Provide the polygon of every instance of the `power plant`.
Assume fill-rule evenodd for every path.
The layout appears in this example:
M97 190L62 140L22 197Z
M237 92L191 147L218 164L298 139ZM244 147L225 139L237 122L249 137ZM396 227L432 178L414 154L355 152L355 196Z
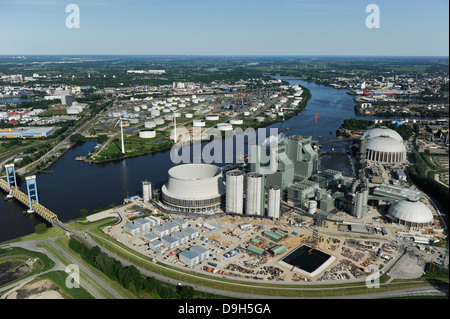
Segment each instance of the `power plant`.
M343 139L339 142L353 143L354 150L354 177L343 176L342 172L330 169L319 170L319 153L311 137L295 135L287 137L282 135L278 136L276 146L266 143L259 145L250 145L246 162L226 169L212 164L187 164L179 165L169 170L169 180L161 189L162 204L170 210L188 213L204 213L208 214L223 213L276 220L280 218L280 211L282 203L289 205L298 212L313 217L317 220L326 219L339 210L345 211L356 218L364 218L368 211L369 201L394 201L407 198L402 196L388 184L370 191L366 175L366 169L373 156L395 162L404 158L403 150L398 145L403 146L401 137L394 131L384 128L377 128L368 131L361 138ZM386 151L378 153L369 147L374 139L385 139L393 145L387 145Z

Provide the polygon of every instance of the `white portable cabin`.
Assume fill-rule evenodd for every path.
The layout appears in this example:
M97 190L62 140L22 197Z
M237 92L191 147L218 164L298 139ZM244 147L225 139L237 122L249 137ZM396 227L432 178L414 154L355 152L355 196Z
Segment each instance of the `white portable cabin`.
M124 231L133 236L137 235L141 230L140 227L137 226L133 223L128 223L123 227Z
M199 236L199 232L196 230L190 227L187 227L180 231L185 234L188 235L189 239L194 239Z
M166 236L164 236L161 238L162 244L172 249L178 247L179 245L179 240L176 238L170 235Z
M134 220L134 224L139 227L140 227L142 231L145 231L150 230L151 226L151 223L147 220L143 218L139 218L139 219Z
M185 243L188 242L189 238L189 237L186 233L179 231L175 231L177 232L174 232L170 235L179 240L179 243L180 245Z
M199 261L202 261L208 258L209 256L209 250L201 246L197 245L196 245L189 248L189 251L193 252L199 255Z
M178 225L183 229L187 227L188 227L189 223L188 221L179 217L177 217L171 220L172 222L177 224Z
M179 253L179 260L185 264L191 267L195 266L199 261L199 256L196 254L188 250L186 250Z
M160 225L155 225L157 226L152 227L151 231L156 235L159 237L162 237L170 234L170 232L167 228Z
M147 233L143 233L141 237L145 240L149 242L153 242L153 241L158 239L158 237L153 234L149 232L145 232Z

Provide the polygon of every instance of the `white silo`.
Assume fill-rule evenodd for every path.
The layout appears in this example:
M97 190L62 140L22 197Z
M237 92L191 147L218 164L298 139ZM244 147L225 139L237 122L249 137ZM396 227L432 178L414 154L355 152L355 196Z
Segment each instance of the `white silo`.
M280 203L281 197L281 191L280 187L276 185L273 185L269 187L268 192L268 205L267 216L272 219L274 220L278 220L279 218L281 201Z
M261 212L264 207L262 205L262 198L263 177L260 173L251 172L247 174L246 200L246 215L251 216L258 216L262 215Z
M226 212L229 213L243 214L244 177L242 172L237 170L231 170L226 173Z
M317 209L317 201L313 200L310 200L308 203L308 213L312 215L312 214L316 213Z
M149 203L149 202L152 198L152 183L147 181L143 181L142 184L143 195L143 199L144 203Z

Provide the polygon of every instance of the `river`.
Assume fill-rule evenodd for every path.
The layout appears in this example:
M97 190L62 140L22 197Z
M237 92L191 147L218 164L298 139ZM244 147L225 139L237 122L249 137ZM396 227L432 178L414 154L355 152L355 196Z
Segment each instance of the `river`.
M39 202L57 214L59 219L63 222L80 217L80 209L92 210L101 207L105 207L111 204L120 205L126 197L141 193L141 182L145 180L151 181L157 189L167 180L167 172L174 164L170 161L170 151L153 154L97 165L75 161L75 156L86 155L95 147L95 143L89 142L71 149L60 159L49 168L54 173L41 173L37 175L37 182ZM291 128L284 133L288 135L321 136L322 141L336 138L335 133L345 119L355 117L353 99L346 91L299 80L288 80L292 84L299 84L308 88L311 92L312 96L304 111L284 122L273 124L269 128ZM14 200L5 201L0 199L0 242L28 234L34 232L34 227L43 221L38 215L22 215L26 208ZM343 150L336 149L334 154L327 153L321 156L320 168L329 168L343 171L345 175L349 176L353 174L350 160ZM20 188L26 192L26 183L21 183ZM315 126L315 113L319 115ZM1 192L1 196L5 196L5 192Z

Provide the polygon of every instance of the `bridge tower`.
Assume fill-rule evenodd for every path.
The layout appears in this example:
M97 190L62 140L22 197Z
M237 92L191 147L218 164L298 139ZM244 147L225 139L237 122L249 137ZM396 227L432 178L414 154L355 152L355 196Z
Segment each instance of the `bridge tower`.
M29 214L34 213L32 206L35 203L39 203L37 187L36 180L36 176L32 175L34 176L29 176L25 178L27 186L27 189L29 201L29 210L27 211Z
M4 165L5 168L8 186L8 190L9 194L8 193L7 198L13 198L12 193L12 189L17 188L17 184L15 170L14 164Z

